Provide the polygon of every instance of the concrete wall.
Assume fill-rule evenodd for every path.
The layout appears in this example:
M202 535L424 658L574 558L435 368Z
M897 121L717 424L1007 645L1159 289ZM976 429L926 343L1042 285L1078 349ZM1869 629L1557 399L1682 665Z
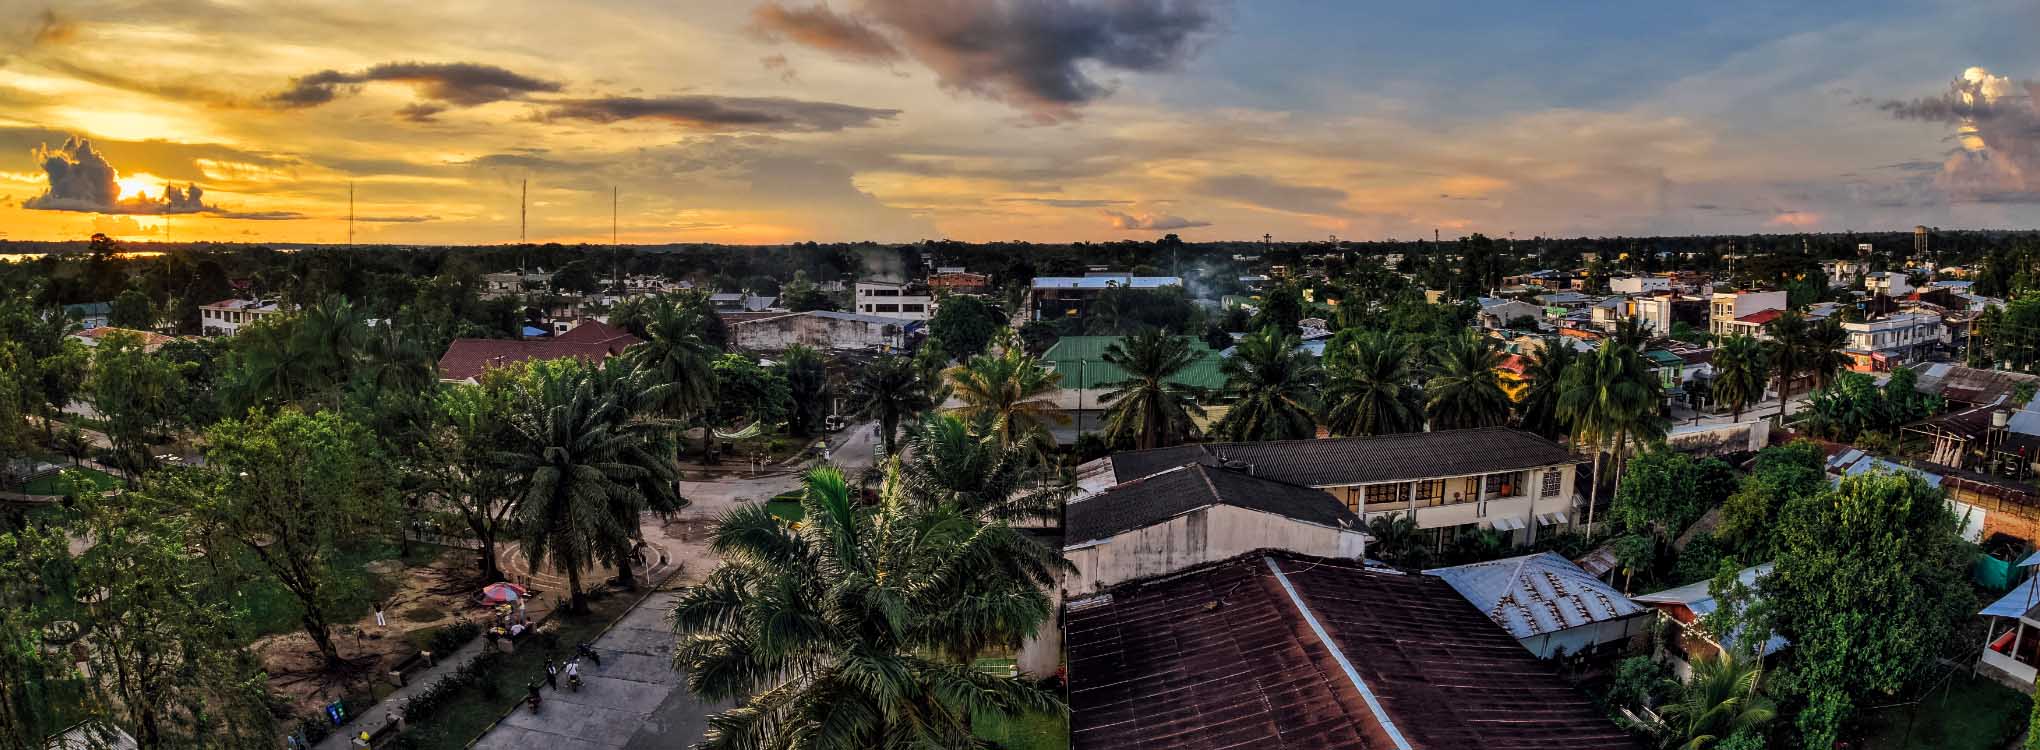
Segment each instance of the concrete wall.
M907 322L880 323L860 320L844 320L804 314L789 314L782 316L745 321L730 325L732 343L739 348L757 351L783 351L795 343L825 349L853 349L874 348L894 341ZM887 329L892 329L895 335L888 336Z
M1272 548L1325 557L1358 558L1364 554L1364 533L1358 529L1346 530L1306 523L1268 513L1217 504L1173 518L1166 522L1087 544L1077 539L1063 553L1075 568L1063 581L1062 589L1070 598L1080 597L1129 580L1171 573L1202 563L1220 560L1258 549Z
M1732 424L1685 429L1677 427L1667 436L1667 445L1674 450L1695 455L1716 456L1745 451L1757 451L1769 445L1770 422L1764 418Z
M1588 624L1522 639L1518 642L1538 658L1552 658L1562 647L1564 654L1573 655L1599 645L1609 648L1623 648L1628 641L1646 633L1655 616L1655 610L1646 609L1642 613L1617 620Z

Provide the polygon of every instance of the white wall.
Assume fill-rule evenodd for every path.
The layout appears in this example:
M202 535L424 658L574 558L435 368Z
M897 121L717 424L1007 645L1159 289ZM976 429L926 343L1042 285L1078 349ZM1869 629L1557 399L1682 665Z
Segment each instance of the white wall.
M1344 530L1307 523L1269 513L1217 504L1172 518L1168 521L1088 544L1091 540L1074 540L1063 552L1075 569L1063 581L1062 590L1074 599L1129 580L1173 573L1195 565L1224 559L1259 549L1271 548L1324 557L1359 558L1364 554L1364 533L1359 529Z

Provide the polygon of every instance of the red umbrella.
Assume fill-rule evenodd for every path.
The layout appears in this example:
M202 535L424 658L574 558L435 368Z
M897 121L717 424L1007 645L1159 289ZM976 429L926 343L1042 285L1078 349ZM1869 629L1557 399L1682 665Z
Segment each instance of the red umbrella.
M483 588L481 595L485 602L493 604L509 603L518 601L525 597L526 591L521 585L500 582L491 584Z

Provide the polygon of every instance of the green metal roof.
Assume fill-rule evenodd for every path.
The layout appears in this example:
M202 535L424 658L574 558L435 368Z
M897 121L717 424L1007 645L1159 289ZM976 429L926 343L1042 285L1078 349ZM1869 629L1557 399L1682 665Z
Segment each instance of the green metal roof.
M1671 352L1664 350L1651 350L1644 352L1643 356L1659 366L1678 366L1684 364L1684 360Z
M1061 386L1065 388L1088 389L1103 388L1128 376L1122 369L1105 361L1104 354L1109 347L1123 339L1118 336L1072 336L1061 338L1042 355L1041 361L1062 376ZM1221 357L1201 340L1191 337L1181 337L1189 339L1190 349L1197 360L1171 378L1171 382L1200 388L1215 389L1224 386L1225 378L1220 369Z

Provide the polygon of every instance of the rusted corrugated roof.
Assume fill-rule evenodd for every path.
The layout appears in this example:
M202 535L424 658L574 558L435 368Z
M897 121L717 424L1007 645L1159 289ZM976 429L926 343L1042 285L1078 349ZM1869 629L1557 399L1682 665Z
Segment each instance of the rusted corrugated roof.
M1152 748L1242 748L1364 750L1407 747L1413 750L1635 750L1640 745L1597 711L1590 702L1438 578L1372 569L1364 563L1270 551L1216 563L1152 582L1121 585L1098 597L1072 602L1065 616L1073 747L1138 750Z

